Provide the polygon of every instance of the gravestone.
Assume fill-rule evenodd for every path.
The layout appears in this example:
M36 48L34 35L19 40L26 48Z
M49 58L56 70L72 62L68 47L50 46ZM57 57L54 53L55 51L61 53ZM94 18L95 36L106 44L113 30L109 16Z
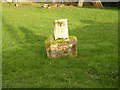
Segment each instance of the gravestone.
M61 4L58 4L57 7L63 7L65 5Z
M72 57L77 56L77 40L76 36L69 36L68 34L68 30L67 19L61 19L59 20L55 20L54 25L54 36L55 37L51 36L45 41L45 45L48 59L49 58L57 58L61 57L68 56Z
M79 7L83 7L84 1L85 0L79 0L78 5Z
M16 2L15 6L18 7L19 6Z
M45 4L44 3L43 8L47 8L49 5L50 4Z
M69 40L68 33L67 19L62 19L58 20L55 20L54 25L54 32L55 40L62 38L63 39Z
M56 7L57 7L57 4L53 5Z
M102 4L101 0L92 0L92 3L95 8L104 9L103 5ZM79 0L78 3L79 8L80 7L89 6L91 5L89 1L88 3L87 0Z
M104 9L104 8L100 0L95 0L91 2L93 3L93 5L95 8Z

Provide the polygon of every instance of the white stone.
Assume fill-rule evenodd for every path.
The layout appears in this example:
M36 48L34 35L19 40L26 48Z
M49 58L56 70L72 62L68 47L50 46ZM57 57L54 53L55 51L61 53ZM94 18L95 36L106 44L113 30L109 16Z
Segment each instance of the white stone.
M68 34L68 30L67 19L62 19L58 20L55 20L54 25L54 32L55 40L59 38L69 40Z
M83 7L84 1L85 0L79 0L78 5L79 7Z

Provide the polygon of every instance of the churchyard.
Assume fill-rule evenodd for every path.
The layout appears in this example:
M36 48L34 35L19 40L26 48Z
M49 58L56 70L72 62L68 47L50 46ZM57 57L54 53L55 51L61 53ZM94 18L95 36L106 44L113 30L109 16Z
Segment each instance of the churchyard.
M30 5L17 7L7 3L3 3L2 8L2 87L5 88L114 88L118 87L118 8L104 7L104 9L96 9L92 7L88 8L72 7L57 7L59 8L54 7L41 9L39 5ZM54 27L53 25L55 21L61 19L67 19L68 27L68 32L70 36L75 36L77 39L77 55L74 57L70 57L66 56L58 58L48 58L46 50L45 42L50 36L54 37Z

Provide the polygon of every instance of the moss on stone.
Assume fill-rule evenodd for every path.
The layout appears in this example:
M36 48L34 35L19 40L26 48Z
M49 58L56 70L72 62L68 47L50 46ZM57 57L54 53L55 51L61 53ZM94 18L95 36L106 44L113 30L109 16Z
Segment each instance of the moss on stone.
M69 41L71 41L75 39L76 40L77 40L76 36L69 36Z
M58 21L57 24L61 26L62 26L62 23L64 26L64 22L62 21Z
M53 37L53 36L49 37L45 42L45 46L46 48L50 48L51 43L52 44L59 43L68 42L66 40L62 39L55 40ZM75 39L76 40L77 40L76 36L69 36L69 41L71 41Z

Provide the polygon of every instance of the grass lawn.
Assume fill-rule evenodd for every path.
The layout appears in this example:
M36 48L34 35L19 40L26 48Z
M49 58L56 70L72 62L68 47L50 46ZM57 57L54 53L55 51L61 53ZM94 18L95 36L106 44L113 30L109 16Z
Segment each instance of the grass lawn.
M12 6L6 3L3 3L2 10L2 59L2 84L3 88L47 88L45 87L52 88L58 87L65 88L63 87L78 88L113 88L118 87L118 8L110 8L100 9L90 8L68 7L57 8L45 9L40 9L39 6L24 6L18 7ZM68 19L68 23L69 35L77 37L78 41L77 47L78 51L78 56L74 58L66 57L61 58L57 59L47 59L45 47L44 42L49 36L53 35L53 21L57 19L64 19L62 18Z

